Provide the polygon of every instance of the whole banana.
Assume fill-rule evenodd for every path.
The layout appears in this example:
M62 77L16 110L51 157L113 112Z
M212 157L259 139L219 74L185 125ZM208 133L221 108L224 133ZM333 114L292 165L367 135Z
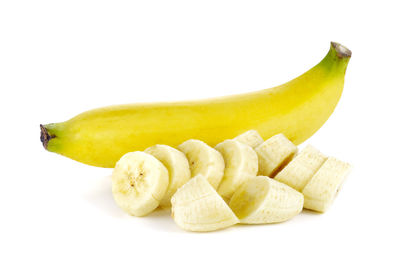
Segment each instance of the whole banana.
M330 116L340 98L343 89L345 72L352 52L342 45L332 42L328 53L321 62L305 73L291 81L280 86L250 93L197 101L166 103L132 104L106 107L87 111L65 122L41 125L41 141L46 149L90 165L105 167L114 167L119 158L126 153L137 150L143 150L155 144L163 144L175 147L184 141L193 138L201 140L212 146L226 139L234 137L250 129L257 130L261 136L267 139L276 134L283 133L295 144L302 143L319 129Z

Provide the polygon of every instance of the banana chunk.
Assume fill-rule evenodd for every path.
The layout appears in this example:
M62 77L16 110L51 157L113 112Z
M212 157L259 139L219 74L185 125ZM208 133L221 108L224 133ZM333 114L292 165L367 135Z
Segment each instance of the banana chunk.
M249 146L239 142L235 140L226 140L216 146L215 149L219 151L222 155L225 162L225 169L223 178L218 188L218 192L225 200L229 200L237 188L244 182L251 178L256 176L258 171L258 164L257 155L253 149Z
M342 184L349 173L351 169L351 165L347 163L332 157L329 157L322 165L319 169L303 189L304 201L304 208L320 212L324 212L330 207L334 200L337 194L340 189Z
M124 210L129 213L136 216L144 216L157 208L165 193L167 191L169 178L167 169L161 162L151 155L143 152L136 151L126 154L120 158L116 165L112 174L112 191L114 199L118 205Z
M188 161L185 155L181 152L176 149L166 145L156 145L146 149L144 152L152 155L160 161L167 169L169 173L169 185L165 194L163 198L160 203L160 207L167 208L171 206L170 199L177 189L187 182L190 178L191 174Z
M171 199L172 207L172 216L177 225L183 229L189 231L204 232L217 230L229 227L239 222L238 219L229 207L205 178L201 175L198 175L191 179L183 186L178 189Z
M184 142L178 146L178 149L183 152L186 156L189 162L189 166L191 171L191 176L194 177L200 174L204 176L211 185L216 189L220 183L223 176L225 167L224 160L221 154L213 148L208 145L200 140L191 139Z
M264 142L264 141L260 134L255 130L250 130L246 132L241 134L234 138L234 140L236 140L253 148L255 148Z
M327 157L318 150L312 146L308 145L301 151L300 151L298 155L294 157L292 161L275 176L275 179L280 182L284 183L301 192L305 186L325 161L326 161Z
M278 134L273 136L257 147L256 146L255 150L258 156L259 169L258 174L264 176L268 176L272 177L290 161L297 151L297 147L288 139L282 134Z
M283 222L293 217L302 211L304 199L302 194L288 186L275 180L265 176L257 176L244 183L234 194L229 204L230 207L240 220L240 223L247 224L261 224Z

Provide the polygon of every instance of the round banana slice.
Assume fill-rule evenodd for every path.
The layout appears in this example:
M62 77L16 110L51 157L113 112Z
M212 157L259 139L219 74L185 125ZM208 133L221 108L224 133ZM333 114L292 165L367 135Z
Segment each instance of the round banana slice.
M186 156L189 162L189 166L191 171L191 176L194 177L199 174L203 175L211 185L215 188L217 188L224 174L224 169L225 167L224 160L221 154L213 148L208 145L200 140L191 139L184 142L178 146L178 149L183 152Z
M258 156L259 168L259 175L274 177L273 176L277 173L293 158L297 151L297 147L288 139L282 134L278 134L273 136L257 147L256 146L255 150Z
M197 175L197 176L188 181L184 186L180 187L171 199L172 207L172 217L178 226L185 230L201 232L219 230L233 225L239 222L238 219L229 207L205 178L201 175Z
M190 178L191 174L188 161L185 155L181 152L176 149L166 145L156 145L146 149L144 152L152 155L160 161L167 169L169 173L169 185L165 194L163 198L160 203L160 207L167 208L171 206L170 199L177 189L187 182Z
M240 223L247 224L259 224L283 222L293 217L302 211L304 199L302 194L288 186L268 177L262 176L257 176L244 183L233 195L229 204L230 207L240 220Z
M250 146L250 147L255 148L264 142L263 138L260 135L256 130L250 130L246 132L241 134L234 138L234 140L236 140L240 142Z
M116 164L112 176L112 190L113 196L116 202L122 209L131 214L137 216L143 216L149 213L158 207L168 187L168 183L169 179L168 175L168 171L164 165L152 155L138 151L125 154Z
M218 192L225 200L229 200L237 188L244 182L253 177L257 175L258 168L258 164L257 155L253 149L249 146L239 142L235 140L226 140L216 146L215 149L219 151L222 155L224 159L225 163L225 167L224 176L218 188Z

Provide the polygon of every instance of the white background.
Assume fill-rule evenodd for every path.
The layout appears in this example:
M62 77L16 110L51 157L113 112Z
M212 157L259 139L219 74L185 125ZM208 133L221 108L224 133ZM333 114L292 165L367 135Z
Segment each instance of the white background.
M400 230L398 226L400 209L399 154L400 54L399 19L396 1L265 1L55 1L30 1L6 0L0 2L1 181L0 186L0 277L290 277L399 277ZM342 43L354 51L347 72L343 96L332 117L308 142L326 153L352 163L354 168L332 208L324 215L304 213L283 224L256 226L237 226L219 232L198 234L181 231L166 212L159 211L145 218L133 218L124 213L114 204L110 190L110 170L87 166L44 150L39 140L39 124L62 121L91 108L122 103L206 98L267 88L288 81L312 67L327 53L330 40Z

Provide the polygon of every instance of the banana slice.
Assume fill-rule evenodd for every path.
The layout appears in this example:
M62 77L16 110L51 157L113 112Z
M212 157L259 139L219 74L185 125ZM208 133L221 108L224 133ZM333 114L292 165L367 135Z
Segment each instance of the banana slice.
M268 177L262 176L257 176L244 183L234 194L229 204L230 207L240 220L241 223L248 224L259 224L283 222L293 217L302 211L304 199L302 194L288 186Z
M311 145L308 145L296 156L293 159L288 165L275 176L275 179L283 183L288 185L297 190L301 192L305 186L325 161L328 158Z
M172 207L172 217L178 226L185 230L199 232L212 231L229 227L239 222L238 219L229 207L206 179L203 175L197 175L186 183L186 184L178 189L171 199Z
M258 174L260 175L272 177L284 167L293 157L297 151L297 147L289 140L282 134L278 134L273 136L257 147L256 146L255 150L258 156L259 168Z
M255 148L264 142L263 138L260 135L256 130L250 130L246 132L241 134L234 138L234 140L236 140L240 142L250 146L250 147Z
M216 146L215 149L219 151L222 155L224 159L225 163L225 169L224 176L218 188L218 192L225 200L229 200L237 188L244 182L253 177L257 175L258 168L258 164L257 155L253 149L249 146L239 142L235 140L226 140Z
M112 190L113 196L116 202L122 209L131 214L137 216L144 216L157 208L165 193L168 187L168 171L164 165L161 162L151 155L143 152L136 151L136 152L127 153L117 162L112 175Z
M191 176L194 177L199 174L203 175L211 185L215 188L217 188L223 176L225 167L224 160L221 154L213 148L203 142L199 140L192 139L186 141L177 147L178 149L184 153L188 159L191 172Z
M188 161L185 155L181 152L176 149L166 145L156 145L146 149L144 152L152 155L160 161L167 169L169 173L169 185L165 194L163 198L160 203L160 207L167 208L171 206L170 199L177 189L187 182L190 178L191 174Z
M351 165L347 163L332 157L329 157L322 165L319 169L303 189L304 201L304 208L320 212L325 212L330 206L333 202L344 181L351 169Z

